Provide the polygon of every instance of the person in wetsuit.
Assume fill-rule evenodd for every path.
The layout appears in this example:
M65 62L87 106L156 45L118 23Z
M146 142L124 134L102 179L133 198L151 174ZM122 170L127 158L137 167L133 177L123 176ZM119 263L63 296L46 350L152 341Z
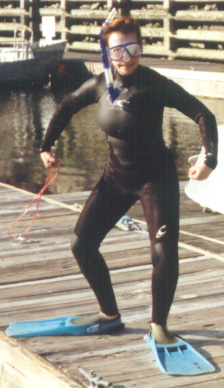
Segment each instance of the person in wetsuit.
M96 296L100 306L101 313L73 323L114 322L114 330L123 328L108 268L99 249L101 242L110 230L137 200L141 201L148 227L151 244L151 252L153 268L152 279L152 331L157 343L175 343L175 339L167 329L167 319L174 296L178 278L179 191L179 186L176 168L172 153L165 145L162 134L162 128L164 107L175 108L197 123L200 130L205 151L204 163L190 168L189 178L201 180L207 178L216 166L217 160L217 129L215 117L200 101L185 91L182 87L151 69L139 64L141 52L141 34L137 21L129 17L115 19L105 27L103 38L108 48L114 74L114 86L121 90L119 97L112 103L106 85L104 72L87 81L77 90L63 99L50 121L41 149L41 157L47 169L57 161L55 154L51 153L51 148L73 115L81 109L93 103L98 103L98 121L108 140L109 152L103 174L90 195L76 224L72 244L72 252Z

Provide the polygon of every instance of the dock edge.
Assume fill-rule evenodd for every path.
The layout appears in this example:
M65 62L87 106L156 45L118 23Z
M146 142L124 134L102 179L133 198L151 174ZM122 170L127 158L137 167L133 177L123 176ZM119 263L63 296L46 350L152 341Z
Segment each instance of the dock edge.
M62 370L56 367L48 361L41 357L33 353L29 350L20 342L14 339L8 337L2 332L0 332L0 388L31 388L29 387L38 388L43 387L52 388L83 388L84 386L79 380L73 379L65 374Z

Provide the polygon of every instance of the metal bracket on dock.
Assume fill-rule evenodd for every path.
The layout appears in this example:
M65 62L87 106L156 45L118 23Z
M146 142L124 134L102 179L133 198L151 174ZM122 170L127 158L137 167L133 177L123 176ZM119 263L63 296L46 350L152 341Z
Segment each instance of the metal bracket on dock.
M90 384L88 388L108 388L113 386L113 383L105 381L106 380L102 379L104 378L99 376L92 370L89 371L84 368L79 368L79 371L89 380Z

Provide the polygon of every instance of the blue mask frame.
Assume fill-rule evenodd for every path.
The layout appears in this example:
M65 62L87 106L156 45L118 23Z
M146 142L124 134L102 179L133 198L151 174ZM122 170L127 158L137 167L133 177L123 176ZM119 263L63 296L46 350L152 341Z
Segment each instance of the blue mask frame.
M113 78L108 58L107 48L103 41L103 32L105 25L109 23L115 16L117 12L116 8L113 8L111 12L101 28L100 37L101 54L104 70L106 81L106 83L108 90L112 103L116 100L116 98L120 95L121 91L119 88L114 88L113 82Z

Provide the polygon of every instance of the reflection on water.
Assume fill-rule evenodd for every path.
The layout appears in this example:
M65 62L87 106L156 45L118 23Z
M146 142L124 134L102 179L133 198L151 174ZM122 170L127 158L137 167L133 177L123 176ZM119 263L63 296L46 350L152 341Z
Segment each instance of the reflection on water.
M48 173L43 167L39 155L39 148L50 118L62 96L57 93L57 97L50 89L43 89L32 91L12 92L0 94L0 118L1 122L0 131L1 140L0 145L0 181L35 192L39 191ZM90 190L103 171L107 152L107 145L104 133L99 128L95 119L96 115L96 105L84 109L74 116L56 144L56 152L61 161L60 175L48 191L55 193ZM167 145L175 152L180 181L187 179L188 157L198 153L201 147L201 139L197 125L185 116L172 109L166 109L164 120L164 135ZM212 111L216 115L218 124L224 123L224 100L201 99Z

